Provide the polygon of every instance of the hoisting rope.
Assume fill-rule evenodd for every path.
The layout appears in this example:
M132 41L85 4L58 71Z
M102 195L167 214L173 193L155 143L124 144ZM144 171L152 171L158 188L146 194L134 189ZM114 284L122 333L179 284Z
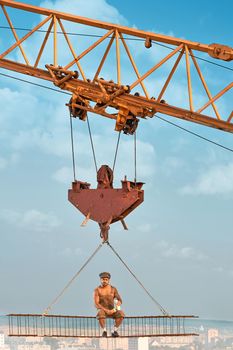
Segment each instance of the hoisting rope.
M137 144L136 145L137 141L136 136L136 132L135 130L134 137L134 168L135 174L134 174L135 176L134 181L136 185L137 175L137 146L136 148Z
M76 172L75 157L74 142L73 131L72 116L70 111L70 120L71 140L72 156L73 170L74 182L76 179ZM94 163L96 171L96 173L98 172L98 168L97 163L95 149L92 134L89 119L87 114L87 123L89 136L91 145ZM134 134L134 181L136 184L137 174L137 160L136 135L136 131ZM114 157L113 163L113 167L112 169L114 174L114 172L117 158L120 140L121 134L121 130L118 134L117 142Z
M69 287L72 283L79 275L82 271L92 259L102 247L103 245L103 243L101 243L95 250L92 254L82 266L79 270L66 285L62 290L57 296L49 305L44 311L42 315L48 315L49 311L51 310L52 306L56 304L57 302Z
M87 115L87 121L89 136L92 149L93 158L96 170L96 173L98 170L96 158L95 149L92 134L89 119ZM117 142L116 148L114 156L113 167L113 173L115 168L117 156L118 154L119 144L120 140L121 132L119 132Z
M113 170L112 168L113 172L114 173L115 166L118 152L119 145L121 133L121 130L118 135L117 143L114 157L113 166Z
M118 258L123 264L130 273L135 279L138 283L140 285L150 298L156 305L165 316L169 316L169 314L155 299L150 293L144 286L142 283L136 276L124 261L120 256L109 242L110 241L106 241L106 242L109 247Z
M98 170L96 158L94 147L94 143L93 142L91 130L88 116L87 114L87 122L89 134L91 144L93 156L95 166L96 170L96 174L98 171Z
M76 181L76 171L75 158L74 141L73 134L73 130L72 115L70 110L70 127L71 141L72 157L73 173L74 181Z

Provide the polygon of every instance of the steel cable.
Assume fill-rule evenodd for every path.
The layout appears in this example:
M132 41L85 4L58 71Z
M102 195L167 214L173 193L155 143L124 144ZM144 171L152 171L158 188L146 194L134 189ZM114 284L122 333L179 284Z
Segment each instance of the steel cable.
M90 125L88 115L87 118L87 122L89 134L91 144L93 156L95 166L96 170L96 174L98 171L98 170L96 158L94 146L92 135Z
M135 176L134 181L136 185L137 177L137 146L136 142L137 142L136 136L136 132L135 130L134 137L134 170L135 174L134 174Z
M76 173L75 156L74 144L73 131L73 126L72 119L71 110L70 113L70 125L71 141L72 157L73 174L74 180L75 182L76 180Z
M121 133L121 130L118 134L118 138L115 152L113 166L113 170L112 168L113 172L114 173L115 166L118 152L119 145Z
M153 301L163 314L164 315L168 316L169 315L167 311L161 306L159 302L157 302L153 296L150 293L144 286L142 283L132 271L120 256L109 242L110 241L106 241L107 244L113 252L123 264L130 273L135 279L138 283L140 285L150 298Z
M103 243L101 243L95 250L87 260L71 279L57 296L49 305L44 311L42 315L47 315L51 309L53 305L55 305L57 302L69 287L87 265L97 253L101 248L103 245Z
M187 129L183 127L166 119L157 115L155 115L155 117L163 121L176 127L193 135L208 142L220 147L231 152L233 152L233 149L232 149L221 144L211 140L194 132Z

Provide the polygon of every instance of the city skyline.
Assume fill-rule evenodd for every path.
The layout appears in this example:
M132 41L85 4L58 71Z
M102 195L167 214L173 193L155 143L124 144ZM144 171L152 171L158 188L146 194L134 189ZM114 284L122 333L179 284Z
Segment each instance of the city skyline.
M171 314L194 314L202 318L232 320L233 308L232 300L233 288L232 224L233 164L231 152L199 139L155 117L146 121L140 121L137 134L137 178L145 183L145 202L126 219L129 231L123 231L121 225L117 223L110 229L110 242L124 259L154 297ZM0 267L1 283L0 314L17 313L41 313L88 258L100 242L98 225L90 221L85 228L79 227L84 218L67 202L67 191L72 181L72 167L68 110L65 105L68 101L68 96L7 78L0 75L1 126L0 141L2 146L0 153L1 198L0 207L1 246ZM226 7L199 1L194 4L175 3L170 0L166 2L166 11L163 3L149 1L141 2L129 0L125 2L100 0L72 1L62 0L30 1L26 3L169 35L208 44L216 42L232 46L231 25L231 12L233 5L229 0ZM161 313L108 248L104 246L51 312L60 314L95 315L96 310L93 304L93 290L99 283L98 273L102 271L110 271L112 275L111 283L117 287L123 298L123 308L127 315L152 315ZM97 157L98 164L112 164L118 135L114 130L114 123L110 120L89 115ZM77 170L77 178L91 183L95 188L96 180L86 123L74 120ZM115 182L117 186L127 173L128 179L133 179L133 138L123 134L116 165ZM229 148L233 147L231 134L167 117L166 119ZM201 65L213 92L232 75L232 62L213 61L231 69L226 69L201 61ZM144 45L136 42L130 44L141 71L154 61L154 55L167 49L154 46L146 60L143 55ZM178 74L174 87L165 97L168 102L177 100L183 107L186 82ZM35 23L35 17L21 14L14 18L14 26L30 28ZM232 88L224 105L220 103L219 109L224 113L232 110ZM194 79L195 98L199 101L205 101L205 96ZM158 88L162 78L162 74L150 82L151 90ZM127 82L132 74L125 65L122 74ZM109 79L116 78L111 76L111 62L107 63L106 74ZM86 60L86 67L92 72L94 62ZM32 41L27 49L33 53L36 43ZM5 37L4 30L0 28L0 39ZM5 44L3 38L0 43L0 50ZM25 77L34 83L42 82ZM0 73L11 73L1 68ZM84 45L79 37L77 44ZM93 31L84 34L97 34ZM24 77L10 72L20 78ZM66 55L65 49L61 54Z
M209 349L228 350L233 349L233 326L232 322L223 322L215 321L197 320L196 329L199 329L199 336L168 337L122 338L117 339L109 338L108 339L74 338L66 339L68 338L30 337L8 337L8 327L4 328L1 320L0 331L0 350L37 350L39 349L46 350L68 349L71 350L90 350L94 349L101 350L112 350L116 349L121 350L139 350L172 349L203 350Z

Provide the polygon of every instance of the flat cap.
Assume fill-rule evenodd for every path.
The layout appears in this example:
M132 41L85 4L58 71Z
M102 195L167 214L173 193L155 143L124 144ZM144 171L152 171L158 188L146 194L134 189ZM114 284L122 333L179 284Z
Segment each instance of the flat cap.
M110 279L111 278L111 274L108 272L101 272L99 275L100 278L109 278Z

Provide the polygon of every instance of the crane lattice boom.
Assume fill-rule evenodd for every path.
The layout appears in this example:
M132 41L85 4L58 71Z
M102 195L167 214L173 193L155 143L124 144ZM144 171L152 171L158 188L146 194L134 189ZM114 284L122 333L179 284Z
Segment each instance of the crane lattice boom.
M115 130L133 134L137 127L139 118L153 117L158 112L168 115L226 131L233 132L233 112L226 116L222 117L217 108L216 102L230 91L233 86L232 80L212 97L212 95L196 58L193 50L209 54L214 58L229 61L233 60L233 49L225 45L215 44L208 45L163 35L90 19L9 0L0 0L1 9L7 25L12 32L15 42L6 40L2 29L0 33L0 38L5 45L4 51L0 53L0 67L10 70L53 82L57 86L61 89L71 92L72 97L68 105L73 116L85 120L88 111L116 120ZM145 46L145 55L154 43L160 43L172 45L172 50L162 58L161 57L149 68L143 74L139 73L139 68L134 59L130 39L144 40ZM164 96L172 83L173 77L178 67L183 65L187 80L187 107L181 107L169 102L169 98L165 101ZM14 11L25 11L39 15L35 27L29 30L25 36L19 37L14 22ZM86 30L91 27L96 29L100 35L90 44L90 37L82 37L81 45L73 44L71 38L72 34L64 28L74 23ZM203 87L206 94L206 102L198 107L193 107L199 102L195 99L192 89L192 70L194 70ZM151 80L156 72L164 68L163 73L164 81L162 86L153 88L153 94L149 93L148 85L151 85ZM128 60L136 77L130 82L128 77L123 79L123 70L126 59ZM30 41L35 33L40 34L40 44L37 52L30 52ZM111 63L111 79L101 78L106 62L110 57L111 61L114 54L114 59ZM90 56L96 69L90 78L90 69L84 69L82 61ZM60 57L59 53L64 52L64 44L71 58ZM48 51L51 57L50 62L44 60L48 59L46 55ZM16 50L20 51L21 60L15 54ZM212 112L207 108L212 106ZM112 80L115 75L117 80ZM52 45L49 39L52 38Z

